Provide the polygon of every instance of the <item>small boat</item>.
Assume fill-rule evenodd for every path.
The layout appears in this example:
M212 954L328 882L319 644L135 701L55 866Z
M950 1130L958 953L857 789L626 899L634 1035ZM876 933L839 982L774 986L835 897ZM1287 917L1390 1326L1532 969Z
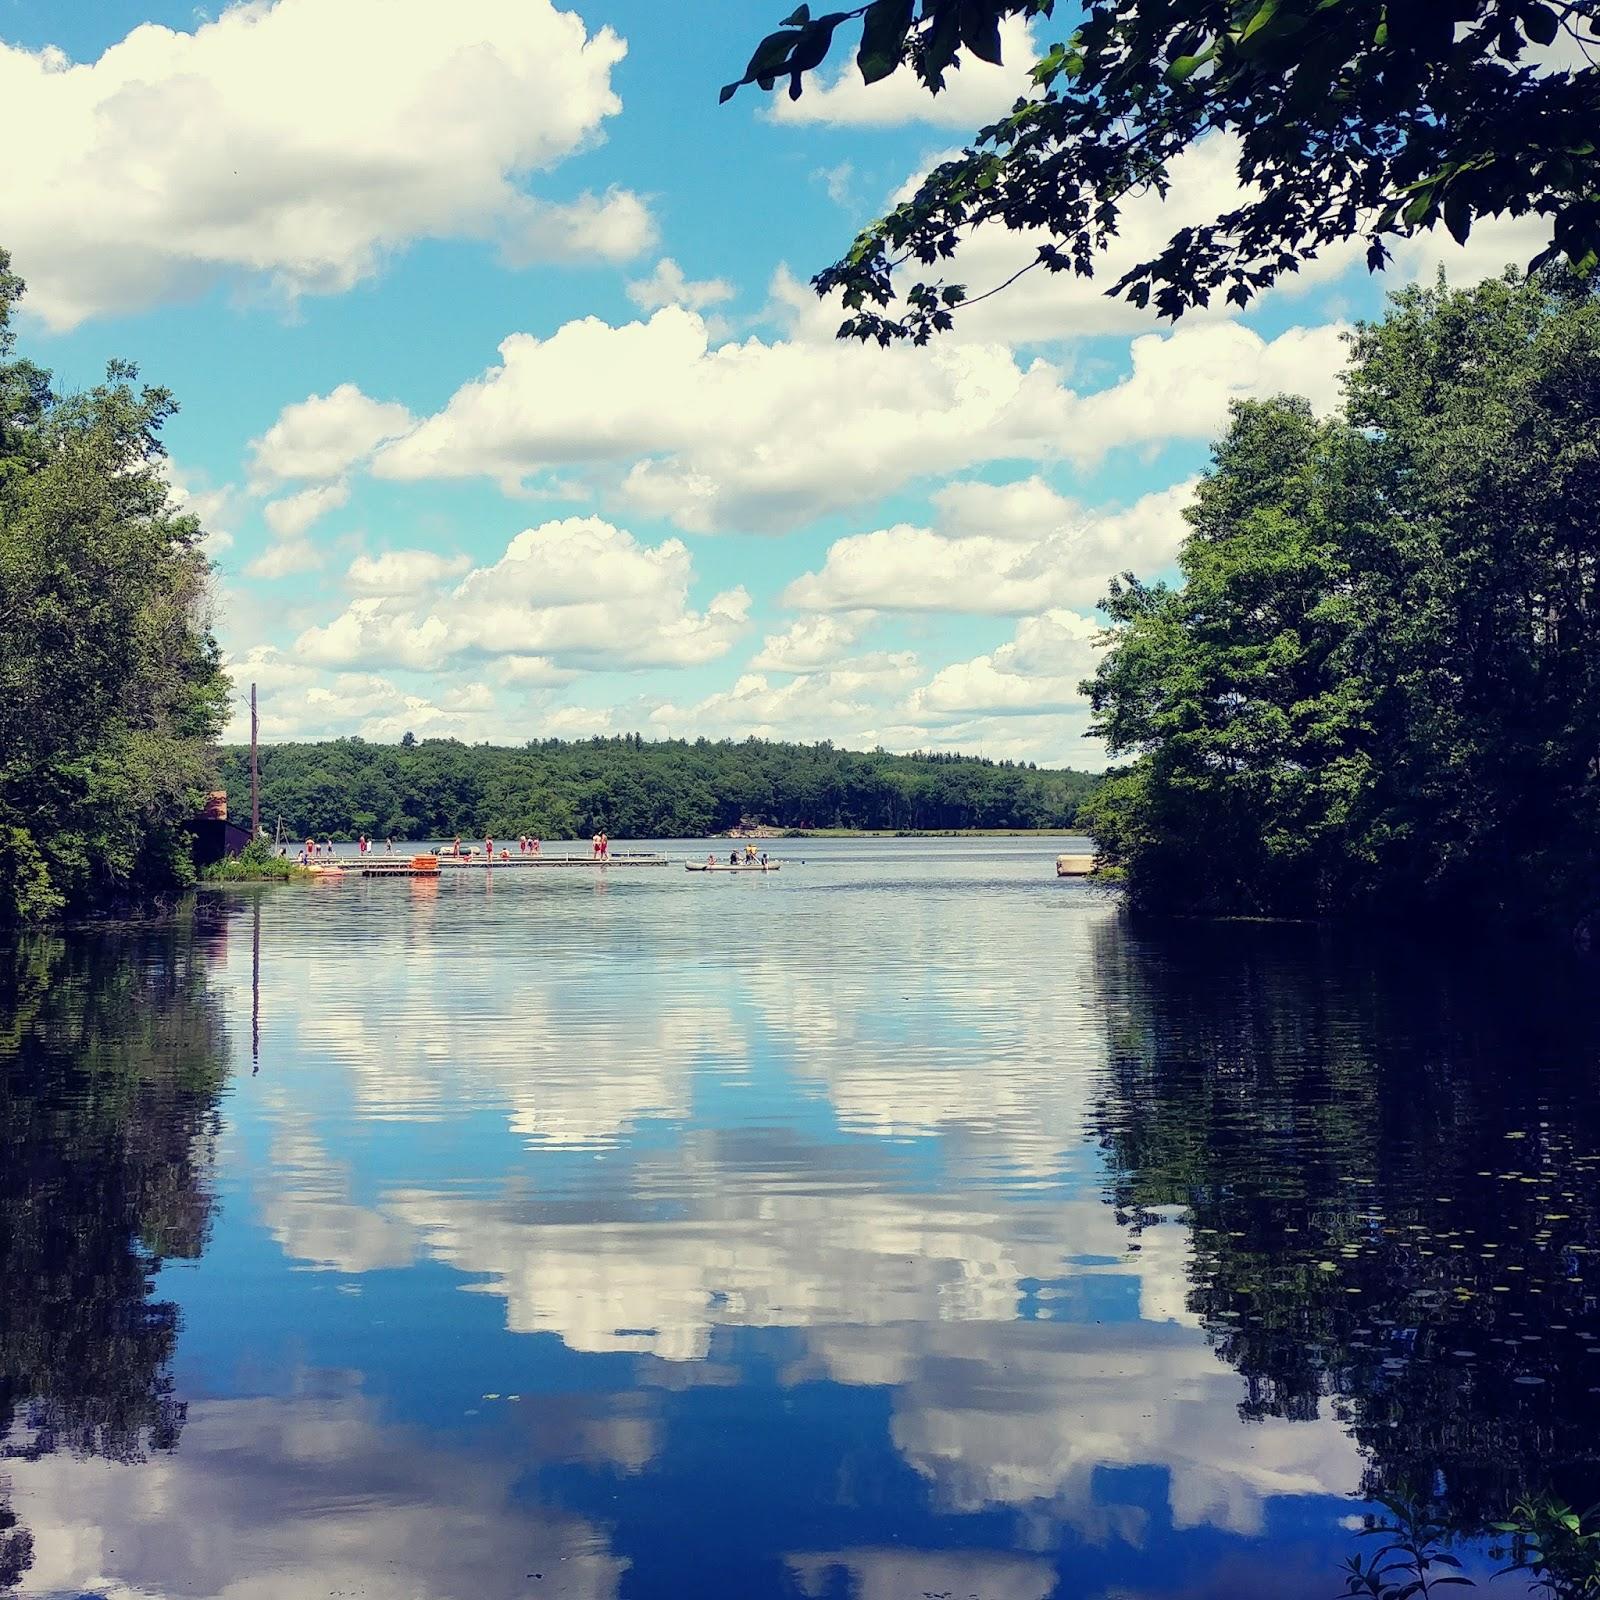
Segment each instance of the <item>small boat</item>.
M734 864L726 863L685 862L685 869L692 872L775 872L781 870L781 863L774 862L764 863L755 862Z

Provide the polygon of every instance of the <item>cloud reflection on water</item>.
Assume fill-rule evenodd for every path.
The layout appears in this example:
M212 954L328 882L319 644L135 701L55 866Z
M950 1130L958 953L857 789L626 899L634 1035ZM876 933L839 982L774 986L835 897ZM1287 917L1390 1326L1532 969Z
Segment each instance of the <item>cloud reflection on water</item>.
M448 945L434 921L463 911L444 898L427 913L445 940L395 960L368 961L367 1002L359 1016L299 1005L294 970L276 975L273 1012L294 1046L288 1070L319 1056L338 1069L350 1100L328 1106L330 1138L379 1118L427 1127L470 1113L499 1123L505 1137L474 1137L469 1181L380 1183L362 1205L324 1161L303 1107L281 1118L260 1213L287 1254L351 1274L428 1259L465 1274L464 1290L501 1297L510 1332L554 1336L578 1354L641 1356L640 1384L668 1381L658 1363L682 1364L687 1383L728 1381L724 1365L709 1366L720 1330L802 1330L805 1339L782 1380L884 1388L892 1393L891 1443L947 1512L1006 1506L1094 1536L1138 1537L1144 1511L1104 1502L1098 1469L1137 1465L1166 1471L1171 1523L1257 1533L1273 1495L1346 1495L1360 1480L1359 1456L1334 1422L1241 1429L1238 1377L1217 1361L1186 1306L1189 1235L1177 1220L1144 1232L1137 1251L1102 1194L1102 1174L1084 1132L1105 1044L1083 1021L1092 929L1111 912L1103 906L1069 924L1048 981L1007 942L951 948L950 906L898 930L892 971L805 937L804 927L742 944L726 982L701 981L645 946L622 982L612 950L558 925L516 973ZM541 1173L539 1150L593 1150L599 1169ZM588 936L619 932L577 901ZM732 1084L755 1095L755 1114L722 1098ZM798 1126L820 1102L835 1128ZM846 943L867 944L884 930L860 929ZM640 1137L655 1122L671 1137Z
M626 1564L610 1552L604 1532L565 1511L518 1501L513 1494L519 1465L490 1455L445 1449L426 1433L383 1423L371 1401L352 1396L213 1401L191 1407L182 1449L129 1470L103 1461L55 1457L35 1464L17 1480L18 1507L35 1531L37 1555L29 1592L100 1596L109 1599L319 1600L331 1594L361 1595L368 1600L503 1600L528 1595L531 1573L542 1574L537 1592L570 1600L613 1600Z

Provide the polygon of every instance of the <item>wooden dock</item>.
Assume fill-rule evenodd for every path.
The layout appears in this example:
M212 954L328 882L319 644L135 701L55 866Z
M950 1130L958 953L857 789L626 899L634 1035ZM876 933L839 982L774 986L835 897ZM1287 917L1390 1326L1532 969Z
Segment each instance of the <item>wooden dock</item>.
M359 859L354 865L346 866L341 863L342 869L366 878L396 878L438 877L440 873L439 859L431 855L397 857L385 856Z
M428 854L408 856L382 854L355 858L321 857L309 868L317 877L408 878L437 878L453 870L504 870L522 868L557 868L598 869L670 866L668 856L646 852L621 852L604 857L570 854L533 855L519 854L508 859Z
M600 857L591 855L519 854L489 860L480 856L459 857L443 854L436 858L440 868L447 870L502 870L524 868L577 868L598 869L628 867L664 867L671 864L666 855L642 852L626 852Z

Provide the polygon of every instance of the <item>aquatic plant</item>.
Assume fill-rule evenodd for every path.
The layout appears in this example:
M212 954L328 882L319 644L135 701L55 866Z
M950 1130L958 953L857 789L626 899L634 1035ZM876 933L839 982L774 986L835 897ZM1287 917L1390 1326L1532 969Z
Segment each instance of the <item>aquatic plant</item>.
M1373 1520L1362 1532L1362 1537L1387 1537L1387 1542L1365 1561L1359 1553L1346 1558L1342 1568L1346 1583L1337 1600L1366 1596L1368 1600L1410 1600L1431 1595L1445 1586L1477 1587L1476 1581L1461 1572L1461 1561L1445 1548L1461 1532L1444 1520L1437 1509L1402 1486L1392 1495L1379 1498L1390 1516ZM1535 1580L1532 1592L1554 1600L1591 1600L1600 1595L1600 1505L1581 1513L1551 1494L1538 1494L1519 1499L1507 1519L1490 1524L1495 1532L1511 1536L1511 1550L1490 1552L1514 1558L1494 1576L1529 1575Z
M306 869L287 859L274 854L272 848L262 840L252 840L236 857L226 857L202 869L201 878L207 882L291 881L312 876Z
M1346 1585L1340 1596L1362 1596L1377 1600L1411 1600L1415 1596L1426 1597L1447 1586L1475 1586L1474 1581L1460 1572L1461 1561L1442 1547L1450 1540L1451 1530L1433 1514L1427 1505L1402 1489L1379 1500L1390 1514L1362 1530L1362 1537L1387 1537L1387 1541L1364 1563L1359 1553L1348 1557L1344 1565ZM1436 1575L1434 1568L1447 1569Z
M1494 1524L1496 1531L1512 1535L1514 1560L1501 1573L1528 1573L1536 1577L1535 1591L1549 1596L1551 1600L1577 1600L1581 1597L1600 1596L1600 1505L1581 1513L1553 1495L1528 1497L1516 1504L1510 1520Z

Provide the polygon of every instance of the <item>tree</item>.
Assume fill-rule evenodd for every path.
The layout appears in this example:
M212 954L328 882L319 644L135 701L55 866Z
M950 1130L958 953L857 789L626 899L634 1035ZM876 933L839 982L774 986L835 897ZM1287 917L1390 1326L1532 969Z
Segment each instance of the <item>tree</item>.
M1108 290L1173 318L1221 293L1239 305L1331 244L1361 238L1374 271L1387 260L1391 241L1442 224L1462 242L1483 217L1536 215L1549 221L1554 241L1530 266L1561 257L1585 273L1600 259L1600 44L1594 0L1084 0L1082 21L1068 41L1051 44L1032 72L1032 90L957 157L936 165L910 197L863 231L845 256L813 279L819 293L839 292L847 314L840 336L924 342L976 298L961 284L930 277L903 288L897 269L936 266L956 254L963 235L986 223L1030 235L1031 257L1020 268L1091 275L1129 197L1168 190L1172 162L1204 135L1225 130L1239 139L1240 202L1207 224L1179 229L1156 255L1129 268ZM722 89L724 101L748 82L797 97L847 24L861 23L856 65L868 85L905 69L936 94L966 55L999 63L1002 18L1051 16L1050 0L874 0L814 17L803 4L758 45L742 78Z
M1242 1380L1241 1418L1336 1416L1361 1449L1365 1497L1436 1485L1447 1521L1464 1534L1480 1534L1521 1496L1551 1490L1586 1507L1595 1498L1594 1441L1600 1398L1590 1375L1594 1296L1600 1285L1600 1192L1586 1174L1600 1129L1600 1033L1584 970L1540 951L1391 939L1352 941L1246 923L1202 927L1173 923L1136 934L1104 924L1095 937L1094 983L1105 1028L1105 1072L1089 1117L1100 1138L1112 1204L1136 1232L1172 1230L1172 1209L1185 1213L1187 1308Z
M588 835L602 828L620 838L702 838L746 818L794 827L1070 827L1097 778L1081 771L1023 770L972 757L862 753L765 741L647 741L635 734L580 742L532 741L518 750L438 739L387 746L348 741L268 746L261 753L262 810L297 833L351 837L358 831L404 838L531 834L548 839ZM230 788L246 782L248 750L226 746L221 753L222 775Z
M207 986L206 925L187 920L120 931L115 940L27 934L0 949L0 1137L7 1155L0 1167L0 1462L64 1451L128 1462L176 1449L187 1413L171 1375L179 1325L178 1306L155 1293L163 1262L198 1258L206 1242L212 1208L209 1162L229 1053L223 1017ZM19 1582L31 1561L31 1537L6 1507L0 1478L0 1590Z
M1242 403L1189 512L1180 588L1122 580L1107 598L1110 650L1087 689L1110 751L1138 757L1090 799L1087 818L1104 861L1126 869L1134 901L1167 910L1317 915L1367 910L1404 915L1512 913L1570 924L1600 908L1600 545L1593 509L1600 495L1600 286L1546 273L1453 292L1441 285L1396 293L1387 317L1355 334L1343 417L1319 423L1298 400Z
M192 878L185 822L194 815L209 777L209 745L221 724L228 686L206 623L209 569L196 519L176 511L161 465L160 431L176 408L167 390L136 386L136 369L112 362L105 383L82 395L55 395L47 374L29 362L14 359L10 315L23 289L0 251L0 640L0 924L138 898Z

